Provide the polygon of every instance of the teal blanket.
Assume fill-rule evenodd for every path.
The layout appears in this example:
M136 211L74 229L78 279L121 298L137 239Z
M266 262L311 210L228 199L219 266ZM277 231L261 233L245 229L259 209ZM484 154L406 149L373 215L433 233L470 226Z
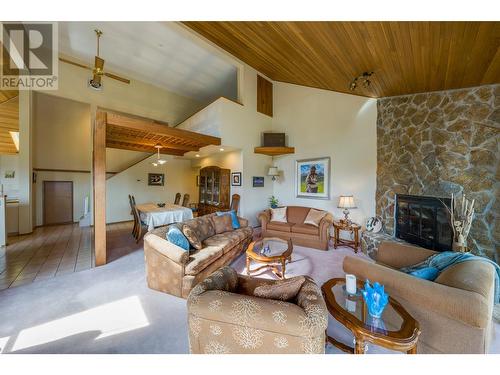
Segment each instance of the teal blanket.
M493 265L496 271L495 284L495 291L494 300L495 304L500 303L500 269L499 265L489 259L468 253L464 253L447 251L448 252L443 252L433 255L421 262L412 266L401 268L400 271L410 274L424 269L433 268L437 270L436 275L431 281L432 281L436 278L438 274L447 268L456 264L466 261L476 261L478 260L487 262Z

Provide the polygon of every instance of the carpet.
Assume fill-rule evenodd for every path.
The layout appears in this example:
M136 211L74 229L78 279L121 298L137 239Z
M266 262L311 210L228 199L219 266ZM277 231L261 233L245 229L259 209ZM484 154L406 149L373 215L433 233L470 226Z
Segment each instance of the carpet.
M138 250L104 266L9 289L0 292L0 353L188 353L187 329L185 300L177 297L151 290L146 286L143 250ZM342 262L345 255L354 255L353 251L347 248L325 251L296 246L291 261L287 266L287 276L307 274L313 277L320 285L330 278L343 276ZM352 344L352 334L330 317L327 333L348 344ZM232 266L243 274L245 267L245 259L243 254L233 262ZM369 346L368 353L392 353L380 347ZM499 340L494 340L490 352L500 353ZM329 344L326 353L343 353ZM273 275L265 271L259 276L269 278ZM498 338L500 324L495 324ZM362 253L355 256L365 257Z

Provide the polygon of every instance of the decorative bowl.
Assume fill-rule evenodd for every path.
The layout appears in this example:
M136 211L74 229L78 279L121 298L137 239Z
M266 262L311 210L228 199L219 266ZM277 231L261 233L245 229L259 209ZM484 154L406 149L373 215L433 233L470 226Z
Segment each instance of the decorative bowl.
M387 293L385 293L384 286L376 282L371 286L369 280L366 280L364 288L362 291L362 294L366 304L368 311L369 315L374 318L380 318L389 300L389 297Z

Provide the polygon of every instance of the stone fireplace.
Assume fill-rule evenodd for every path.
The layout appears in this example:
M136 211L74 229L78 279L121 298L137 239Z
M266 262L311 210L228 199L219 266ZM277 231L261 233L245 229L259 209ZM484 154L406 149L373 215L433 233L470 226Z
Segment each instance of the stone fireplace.
M449 198L440 198L421 196L396 194L395 222L395 237L413 244L437 251L451 251L453 240L453 230L451 226L449 212L445 205L449 207L451 202Z
M474 88L427 93L378 99L377 136L377 188L376 192L377 214L382 217L387 235L395 236L395 199L397 194L443 197L450 197L452 193L464 192L467 197L476 201L475 217L467 243L473 253L488 257L499 262L500 234L500 167L500 85L490 85Z

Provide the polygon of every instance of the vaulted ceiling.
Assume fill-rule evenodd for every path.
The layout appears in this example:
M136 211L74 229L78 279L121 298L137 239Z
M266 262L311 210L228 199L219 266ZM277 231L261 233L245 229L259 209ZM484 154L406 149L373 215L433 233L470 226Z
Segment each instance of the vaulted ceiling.
M500 22L183 22L190 28L273 80L372 97L381 97L475 86L485 84L500 83ZM372 84L369 88L359 87L354 91L350 91L349 86L353 78L366 71L373 71Z

